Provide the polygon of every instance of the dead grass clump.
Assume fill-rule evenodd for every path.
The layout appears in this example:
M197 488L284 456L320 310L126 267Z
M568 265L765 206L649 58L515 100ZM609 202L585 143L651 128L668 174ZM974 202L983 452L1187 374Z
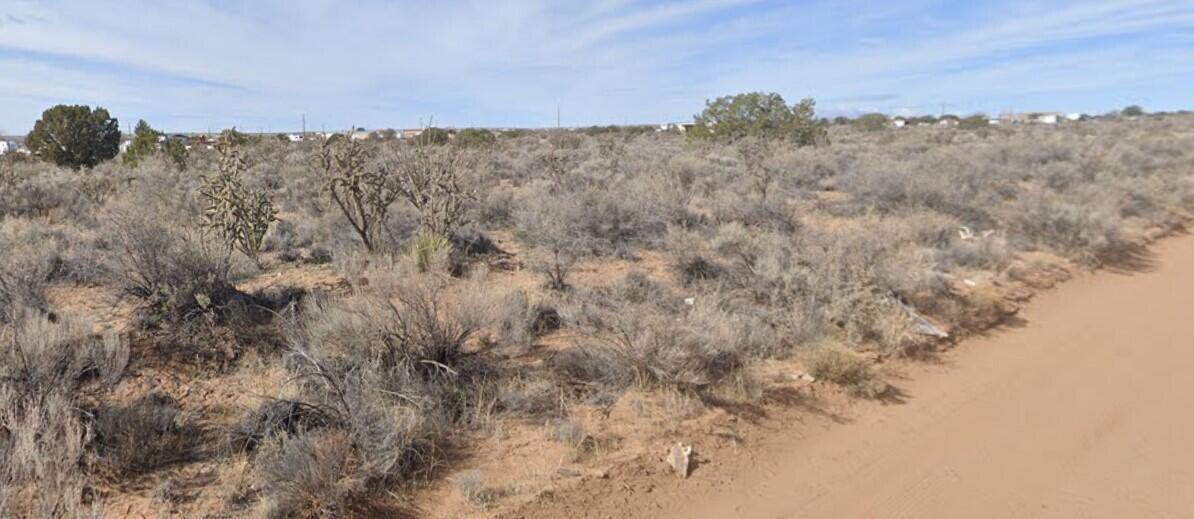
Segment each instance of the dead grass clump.
M260 482L264 497L257 510L261 516L272 518L314 518L351 516L365 489L364 483L355 472L356 456L350 436L338 431L329 431L285 435L265 444L257 459L255 473Z
M234 451L246 451L253 450L265 440L279 434L295 434L302 431L313 430L328 425L331 419L322 408L307 403L289 400L269 400L245 416L228 430L227 445Z
M674 264L674 269L683 286L691 286L701 282L713 281L721 277L724 273L724 269L716 263L702 256L697 255L693 255L681 259Z
M877 378L869 361L861 356L847 349L835 346L821 346L813 349L803 356L803 360L810 374L818 379L825 380L843 387L853 396L865 398L877 398L888 391L888 385Z
M201 428L190 421L172 399L164 395L151 393L125 405L105 405L95 410L92 424L97 466L104 472L114 477L123 478L151 472L172 464L195 459L203 454L205 434Z
M393 301L364 294L346 299L314 299L306 303L292 328L288 365L298 386L297 401L302 423L287 422L294 414L273 413L273 419L246 418L242 441L259 444L264 507L278 513L300 515L344 513L343 506L362 492L403 485L426 476L438 468L453 437L453 427L480 423L494 410L493 384L486 364L464 348L467 341L484 323L485 315L451 300L431 286L418 282L400 287ZM293 483L280 479L294 470L301 474ZM294 404L277 410L295 411Z
M449 478L455 485L468 502L476 506L485 507L493 502L502 495L501 489L495 488L488 485L480 471L475 469L471 469L456 473Z
M231 283L231 264L225 251L220 251L217 246L208 242L200 235L181 232L163 223L146 219L142 216L123 214L115 217L113 228L115 243L111 256L113 271L123 291L141 301L147 322L183 323L224 307L239 294Z
M591 343L575 352L559 358L555 363L557 369L581 382L602 384L614 390L624 389L628 383L644 387L669 387L684 391L698 392L717 384L731 375L744 365L743 352L734 350L731 345L712 341L704 331L688 323L679 323L661 316L644 313L642 308L636 308L619 315L610 315L603 318L609 327L606 333L598 333Z
M91 375L110 382L119 378L119 373L110 370L123 369L121 358L127 359L127 349L116 339L98 341L89 335L88 325L66 318L50 319L46 314L24 307L13 312L15 319L10 323L0 323L0 456L5 462L0 464L0 512L7 517L75 517L97 515L102 511L81 470L93 432L79 412L81 404L78 392L81 383Z

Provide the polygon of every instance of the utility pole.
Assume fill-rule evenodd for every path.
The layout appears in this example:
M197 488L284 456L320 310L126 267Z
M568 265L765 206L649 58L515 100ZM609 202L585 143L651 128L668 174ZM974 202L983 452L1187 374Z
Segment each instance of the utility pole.
M302 115L302 134L305 138L307 132L306 129L305 113L303 114Z

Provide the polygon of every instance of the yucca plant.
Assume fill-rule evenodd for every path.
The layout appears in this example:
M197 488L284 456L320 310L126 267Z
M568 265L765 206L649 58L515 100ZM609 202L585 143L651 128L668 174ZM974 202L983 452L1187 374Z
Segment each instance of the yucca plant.
M420 272L432 271L437 264L441 264L451 250L452 244L450 240L442 235L429 232L425 232L416 236L412 244L410 252Z

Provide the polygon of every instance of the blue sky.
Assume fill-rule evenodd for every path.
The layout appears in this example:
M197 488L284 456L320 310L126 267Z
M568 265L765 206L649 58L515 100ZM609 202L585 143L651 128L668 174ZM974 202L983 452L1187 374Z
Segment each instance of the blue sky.
M1036 110L1103 112L1135 102L1155 111L1194 108L1194 0L968 1L570 0L408 1L257 0L243 1L0 0L0 133L26 133L45 107L61 102L106 106L126 126L141 118L167 131L203 131L235 125L247 131L296 131L305 112L309 128L416 127L431 120L445 126L554 126L558 104L564 126L688 120L712 97L746 91L776 91L792 102L809 95L817 99L819 114L833 116L878 111L901 114L949 112L961 113Z

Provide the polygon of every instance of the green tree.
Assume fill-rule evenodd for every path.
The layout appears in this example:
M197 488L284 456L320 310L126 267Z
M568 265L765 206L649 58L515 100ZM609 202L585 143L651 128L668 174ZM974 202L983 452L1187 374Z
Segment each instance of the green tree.
M1145 113L1144 109L1138 105L1131 105L1124 108L1121 112L1122 116L1135 117L1143 116Z
M450 131L440 128L430 127L423 130L415 140L418 145L440 145L447 144L451 137Z
M989 127L989 118L984 114L976 114L963 118L959 122L959 129L979 129Z
M460 131L457 135L456 140L457 144L466 147L482 147L491 145L496 142L496 137L491 131L484 129L469 128Z
M118 120L110 116L106 109L98 107L93 110L85 105L58 105L44 111L26 140L26 146L42 160L77 169L81 167L92 167L101 162L113 158L118 154L121 135Z
M158 137L162 134L150 126L145 120L139 120L134 130L134 135L130 145L122 156L122 162L126 165L131 166L135 166L144 158L154 153L157 149Z
M180 171L185 170L187 165L188 151L182 140L177 138L168 138L164 143L162 151Z
M860 129L867 131L877 131L885 129L890 126L890 120L887 115L880 113L868 113L857 118L853 123Z
M815 119L815 101L808 97L790 108L780 94L774 93L753 92L723 97L707 102L704 111L694 117L694 127L689 135L699 138L730 142L749 137L769 139L789 139L800 145L812 145L825 142L827 135L824 125Z

